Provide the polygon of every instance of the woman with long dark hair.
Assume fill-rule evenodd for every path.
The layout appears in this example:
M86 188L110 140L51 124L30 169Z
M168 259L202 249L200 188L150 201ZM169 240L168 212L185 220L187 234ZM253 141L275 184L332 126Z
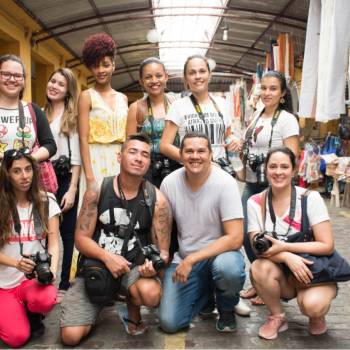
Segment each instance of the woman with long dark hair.
M46 101L44 111L50 123L50 127L57 146L57 153L52 159L58 183L57 200L62 209L62 220L60 224L60 232L63 244L63 254L61 274L58 297L57 302L60 303L65 293L70 286L69 279L71 263L74 245L74 233L77 216L78 194L78 187L81 164L79 146L79 140L77 132L77 97L78 92L76 79L73 72L67 68L60 68L52 73L47 84L46 93Z
M254 261L255 255L252 250L247 232L247 202L249 197L264 190L268 185L265 178L264 167L264 161L269 148L283 145L291 149L296 156L298 155L299 145L299 126L297 118L291 112L291 96L284 75L277 71L268 71L263 76L261 80L261 93L260 97L264 107L263 111L258 111L253 115L252 122L248 126L244 138L244 143L238 141L233 148L237 151L244 151L245 161L245 184L242 196L242 202L244 213L244 248L250 262ZM262 305L260 297L253 298L257 295L253 287L241 293L241 297L248 298L252 298L253 305Z
M44 326L41 321L44 315L50 311L56 303L57 290L52 284L56 276L59 258L59 217L60 210L52 194L40 191L37 166L27 147L17 150L13 149L7 150L4 154L0 169L0 201L1 205L0 218L0 307L1 311L0 324L0 339L11 347L18 347L24 345L32 334L43 334Z
M311 335L320 335L327 331L325 316L329 310L332 299L336 297L336 283L311 284L314 277L309 267L314 262L297 254L304 253L319 256L327 256L333 253L334 247L334 241L331 223L325 203L317 191L310 191L307 195L306 213L302 209L302 198L306 193L306 189L294 186L292 181L296 165L295 155L288 147L278 147L270 150L266 157L266 174L269 184L269 189L251 197L248 202L248 231L257 256L251 267L251 280L258 294L266 305L270 313L266 322L259 330L259 336L265 339L277 339L278 333L288 329L287 319L280 299L290 299L297 298L298 305L302 313L309 318L308 330ZM308 221L312 230L313 240L296 239L302 228L303 215L307 215ZM259 243L253 244L260 232L270 232L263 237L268 240L271 246L267 250Z
M174 97L165 93L165 89L168 78L164 65L157 57L150 57L141 62L139 70L139 80L142 87L147 94L147 96L132 103L129 108L126 131L128 136L137 132L141 132L147 135L151 141L152 146L151 155L151 165L146 177L150 182L159 187L164 177L180 166L179 164L171 159L164 157L160 152L160 140L162 136L165 125L165 116L171 104L174 100Z

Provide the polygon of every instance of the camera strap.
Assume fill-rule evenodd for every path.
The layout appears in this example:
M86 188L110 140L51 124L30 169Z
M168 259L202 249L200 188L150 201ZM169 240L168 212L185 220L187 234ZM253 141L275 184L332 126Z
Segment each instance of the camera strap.
M289 226L287 232L282 237L286 237L289 233L291 229L292 223L294 219L295 215L296 207L296 189L294 185L292 185L291 191L291 195L289 213L288 218L289 216ZM272 199L272 191L270 187L267 191L268 202L269 210L270 217L273 224L273 232L276 232L276 216L273 208Z
M71 152L70 141L70 137L68 136L66 136L68 146L69 158L69 164L71 168Z
M21 134L22 145L23 149L25 147L24 134L25 123L24 110L23 104L21 100L20 99L18 103L19 117L19 126Z
M251 140L253 136L258 122L264 112L265 109L263 109L261 113L259 115L255 120L252 126L248 128L245 139L249 146ZM276 124L281 111L280 109L276 109L276 110L271 121L271 131L268 148L270 149L272 144L273 131L274 127Z
M205 125L205 120L204 115L200 106L197 100L193 94L192 94L189 96L194 107L199 117ZM222 121L224 125L224 117L219 108L217 104L213 98L209 95L209 97L214 106L215 109L217 113L222 120Z

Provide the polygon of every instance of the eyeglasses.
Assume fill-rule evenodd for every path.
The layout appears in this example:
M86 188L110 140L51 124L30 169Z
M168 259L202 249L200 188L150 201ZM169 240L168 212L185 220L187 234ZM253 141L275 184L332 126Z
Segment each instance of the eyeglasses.
M1 78L5 80L10 80L12 76L13 77L15 81L23 81L24 77L24 74L17 73L13 73L5 71L0 71Z
M17 150L15 149L10 149L4 152L4 154L3 158L6 159L13 159L15 160L23 156L30 155L31 153L30 149L28 147L24 147Z

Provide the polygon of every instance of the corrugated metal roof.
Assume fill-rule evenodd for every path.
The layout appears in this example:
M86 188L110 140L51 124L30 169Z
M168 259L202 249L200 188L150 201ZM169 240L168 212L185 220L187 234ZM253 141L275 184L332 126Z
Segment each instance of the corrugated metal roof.
M91 34L99 32L105 32L113 36L118 45L117 69L113 78L113 85L115 89L122 91L139 91L138 80L138 65L145 58L151 56L158 56L158 46L147 41L146 37L148 30L154 28L154 20L151 0L73 0L14 0L43 26L43 31L32 35L37 44L50 38L55 38L67 47L74 57L67 65L71 67L81 64L80 57L84 38ZM266 60L264 51L268 48L271 39L276 39L278 34L285 32L292 34L295 40L295 52L296 56L302 55L305 39L309 0L230 0L222 16L216 32L206 56L216 60L215 72L239 73L255 71L257 61L262 63ZM213 77L212 88L225 91L234 77ZM183 86L180 78L171 79L170 85L174 91L181 91ZM228 40L223 42L223 27L228 27ZM210 0L204 5L210 7Z

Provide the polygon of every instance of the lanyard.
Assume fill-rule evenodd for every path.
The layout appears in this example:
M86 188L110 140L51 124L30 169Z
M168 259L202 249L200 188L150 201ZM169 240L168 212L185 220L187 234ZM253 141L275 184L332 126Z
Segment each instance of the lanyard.
M264 109L259 116L255 119L254 123L247 131L246 136L246 140L248 144L249 145L255 131L256 126L260 118L264 111ZM280 109L276 109L276 110L271 121L271 132L270 137L269 144L268 148L271 148L273 132L274 127L276 124L281 111Z
M280 236L286 237L290 231L293 220L294 220L296 208L296 189L294 185L292 185L291 197L289 213L289 226L287 231L286 234ZM273 208L272 201L272 192L271 188L269 188L267 198L268 196L268 202L270 217L273 224L273 232L277 232L275 231L276 225L276 216Z
M153 110L151 105L151 101L149 96L148 95L146 100L147 102L148 115L147 118L150 122L151 126L151 137L152 143L155 139L154 126L154 117ZM166 114L168 111L168 102L166 98L164 98L164 103Z
M189 96L191 97L190 98L192 103L199 117L205 125L205 122L204 115L200 106L197 100L193 94ZM210 99L212 102L216 111L221 119L224 124L224 119L223 115L219 109L214 99L209 95Z

